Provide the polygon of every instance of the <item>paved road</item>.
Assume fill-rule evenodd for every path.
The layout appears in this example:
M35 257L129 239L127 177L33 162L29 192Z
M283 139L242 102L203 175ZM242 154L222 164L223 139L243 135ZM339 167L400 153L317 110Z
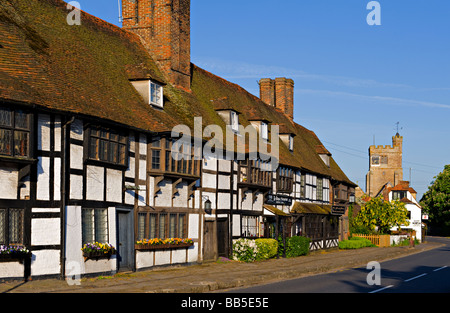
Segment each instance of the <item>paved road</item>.
M350 269L338 272L313 276L266 285L259 286L243 289L234 289L230 292L237 293L446 293L450 292L450 239L444 238L434 238L429 237L428 241L435 241L447 244L439 248L410 256L399 259L383 262L380 269L381 274L379 284L370 286L367 281L374 282L376 278L374 268L367 269L366 267Z

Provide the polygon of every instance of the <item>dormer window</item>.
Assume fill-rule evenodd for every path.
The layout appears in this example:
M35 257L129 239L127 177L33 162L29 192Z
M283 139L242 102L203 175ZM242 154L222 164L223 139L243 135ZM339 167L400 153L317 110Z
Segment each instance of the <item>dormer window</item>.
M268 125L265 121L261 122L261 128L260 130L262 139L267 140L268 140L269 137L268 132Z
M155 107L163 108L164 105L163 100L163 86L155 81L149 80L136 80L131 82L135 88L144 99L145 102Z
M294 150L294 137L291 135L289 135L289 149L292 153Z
M151 94L150 100L150 104L160 107L163 107L163 87L160 85L156 83L150 81L150 96Z
M230 111L230 125L229 125L234 132L239 132L239 116L237 112L235 111Z

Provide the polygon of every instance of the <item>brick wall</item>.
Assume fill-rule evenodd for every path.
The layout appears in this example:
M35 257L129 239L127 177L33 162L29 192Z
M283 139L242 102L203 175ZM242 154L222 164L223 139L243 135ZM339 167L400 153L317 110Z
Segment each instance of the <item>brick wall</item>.
M123 28L139 35L148 51L152 54L161 67L167 78L173 85L188 91L190 90L190 0L122 0L123 20Z
M260 86L260 97L262 101L277 108L292 120L293 120L294 108L294 82L292 79L284 78L277 78L273 79L265 78L260 80L259 84Z

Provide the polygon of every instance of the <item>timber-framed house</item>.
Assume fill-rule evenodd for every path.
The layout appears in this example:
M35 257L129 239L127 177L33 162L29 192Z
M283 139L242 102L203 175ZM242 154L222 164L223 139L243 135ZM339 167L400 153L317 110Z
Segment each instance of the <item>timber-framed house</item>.
M5 0L0 5L0 246L24 246L30 253L25 261L0 257L0 280L27 277L67 277L113 273L124 270L141 270L158 266L198 263L230 255L233 239L303 235L312 238L311 250L335 247L342 231L350 195L355 186L345 175L314 133L294 122L294 81L284 78L260 79L260 98L190 62L190 0L141 0L138 8L135 1L123 0L124 27L120 28L80 11L80 25L69 25L66 18L70 10L63 0ZM246 135L239 134L240 126L255 129L259 141L279 146L278 166L269 172L267 158L252 158L246 146L240 158L228 158L229 154L205 153L204 147L211 137L204 132L206 125L216 125L224 131L231 130L236 141ZM172 149L178 139L171 131L178 125L185 125L195 134L184 150ZM113 245L115 251L104 257L86 255L82 250L83 246L96 242ZM189 239L183 244L168 243L161 247L145 246L144 241L170 238ZM195 138L196 117L202 117L201 138ZM279 136L272 138L271 126L279 126ZM161 19L153 20L145 11L161 14Z

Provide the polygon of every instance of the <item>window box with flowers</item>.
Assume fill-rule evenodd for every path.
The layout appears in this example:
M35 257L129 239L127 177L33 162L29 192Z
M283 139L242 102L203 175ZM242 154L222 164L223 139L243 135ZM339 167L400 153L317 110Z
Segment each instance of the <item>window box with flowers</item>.
M12 246L0 245L0 262L17 262L23 263L25 259L30 258L31 258L31 253L26 247L20 246Z
M112 257L111 256L116 254L116 250L111 244L107 243L101 243L96 242L92 243L89 243L85 244L81 250L82 250L85 261L89 259L94 259L96 260L103 259L107 258L108 260Z
M144 239L136 242L135 247L136 250L156 250L175 249L179 249L188 248L194 245L193 240L189 238L183 239L179 238L175 238L163 239L156 238L154 239Z

